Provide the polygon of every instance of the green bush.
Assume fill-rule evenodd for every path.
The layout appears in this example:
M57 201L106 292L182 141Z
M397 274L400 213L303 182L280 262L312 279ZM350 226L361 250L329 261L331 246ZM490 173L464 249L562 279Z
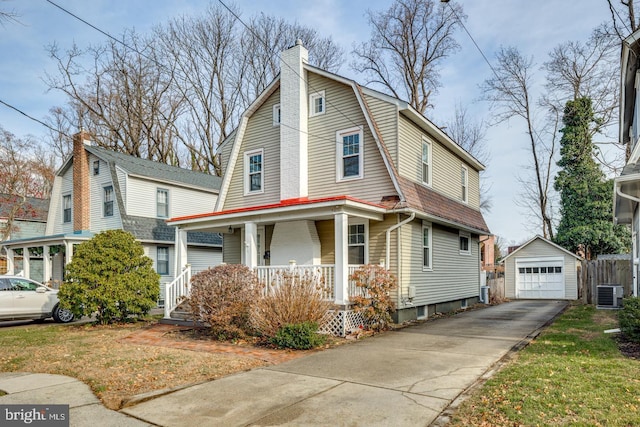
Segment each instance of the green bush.
M383 267L376 265L364 265L358 269L350 276L350 280L354 281L356 286L360 291L362 295L354 295L350 297L355 312L362 313L369 327L377 332L388 328L392 321L391 313L395 311L395 305L391 298L391 293L397 286L397 281L394 275Z
M285 325L278 330L275 336L271 338L271 342L275 345L281 348L302 349L310 349L322 345L326 342L326 336L317 333L318 327L318 323L308 321L300 323Z
M214 334L222 339L239 338L251 333L250 317L252 304L261 297L255 274L248 267L241 265L229 264L227 265L219 265L196 274L191 278L191 288L189 296L186 300L194 320L208 325Z
M640 342L640 298L636 297L628 297L623 300L623 307L618 313L618 317L621 330L628 339L635 342Z
M96 314L97 323L104 324L128 321L133 317L143 317L157 304L159 293L159 275L154 271L152 259L144 255L143 245L136 241L133 235L122 230L109 230L98 234L91 239L75 247L72 261L66 266L65 281L58 294L61 307L69 309L78 317Z

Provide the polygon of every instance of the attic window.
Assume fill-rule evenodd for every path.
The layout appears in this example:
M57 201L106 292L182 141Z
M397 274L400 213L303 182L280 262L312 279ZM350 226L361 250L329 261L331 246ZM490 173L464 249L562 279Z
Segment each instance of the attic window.
M281 111L280 104L276 104L273 108L273 126L279 126L281 122Z
M325 100L325 90L320 92L316 93L310 95L310 106L309 110L310 112L310 116L314 116L324 114L326 109Z
M100 166L100 162L99 160L95 160L93 163L93 174L95 175L99 175Z

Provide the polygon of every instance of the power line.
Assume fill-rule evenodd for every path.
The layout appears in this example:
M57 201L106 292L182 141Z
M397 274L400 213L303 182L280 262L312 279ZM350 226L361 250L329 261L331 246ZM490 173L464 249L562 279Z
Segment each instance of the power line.
M68 138L72 138L71 137L60 130L52 127L48 124L32 116L20 109L0 99L0 104L2 104L11 109L19 113L33 121L34 121L44 126L52 131L56 132Z

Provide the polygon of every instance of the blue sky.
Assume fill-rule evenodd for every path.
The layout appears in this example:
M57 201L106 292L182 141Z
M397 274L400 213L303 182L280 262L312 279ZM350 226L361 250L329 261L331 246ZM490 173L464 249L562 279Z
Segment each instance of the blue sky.
M51 107L64 104L65 99L58 93L48 91L42 80L46 72L55 73L54 64L48 57L45 46L55 42L64 50L74 42L81 47L104 42L105 36L61 11L44 0L9 0L0 2L0 7L18 12L20 24L8 23L0 27L0 99L17 107L38 119L43 119ZM610 18L606 0L476 0L462 3L468 16L466 27L488 58L493 61L495 51L501 46L517 46L525 56L533 56L535 64L542 65L549 51L560 42L571 40L584 40L598 24ZM522 195L516 177L528 163L527 142L523 123L513 120L491 128L487 131L487 145L491 156L485 176L491 187L494 208L485 217L492 232L510 242L521 243L540 231L527 226L527 216L514 202ZM349 53L354 45L370 37L364 10L383 10L390 6L391 0L318 0L311 2L296 0L235 0L245 19L261 11L315 28L324 36L330 36ZM142 33L174 16L199 14L210 2L202 0L55 0L58 4L114 36L120 35L124 29L133 27ZM442 72L442 88L434 100L435 108L426 114L437 122L451 118L456 102L466 106L471 117L477 120L489 120L489 104L480 100L479 84L490 76L491 70L466 34L462 32L457 36L462 49L449 60ZM40 138L47 129L0 104L0 126L18 136L33 135ZM365 80L345 67L339 73L360 82ZM542 83L543 72L537 70L535 77Z

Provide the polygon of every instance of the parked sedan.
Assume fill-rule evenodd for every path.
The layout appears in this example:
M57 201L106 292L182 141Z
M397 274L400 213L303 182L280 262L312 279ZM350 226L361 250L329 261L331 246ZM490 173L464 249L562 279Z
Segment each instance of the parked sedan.
M65 323L71 322L74 318L73 313L68 310L60 308L57 294L58 290L53 289L35 281L22 277L21 276L0 276L0 320L10 320L43 319L52 317L56 322Z

